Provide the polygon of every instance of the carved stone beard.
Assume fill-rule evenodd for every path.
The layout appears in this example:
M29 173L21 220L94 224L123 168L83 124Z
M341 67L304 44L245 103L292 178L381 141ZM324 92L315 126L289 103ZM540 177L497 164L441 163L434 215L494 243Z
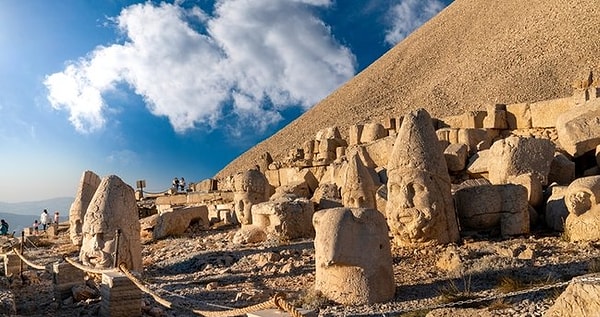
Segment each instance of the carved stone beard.
M394 239L401 244L423 243L436 238L440 225L445 227L444 223L440 224L440 221L445 221L444 196L440 190L434 176L430 173L418 171L410 171L403 173L395 173L391 175L388 181L388 205L391 208L386 208L389 227Z

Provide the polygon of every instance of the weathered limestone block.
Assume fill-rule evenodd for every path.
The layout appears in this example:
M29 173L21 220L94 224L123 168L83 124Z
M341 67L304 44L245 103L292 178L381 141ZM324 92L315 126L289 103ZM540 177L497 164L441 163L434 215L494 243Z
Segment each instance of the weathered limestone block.
M472 156L468 161L466 171L472 176L478 177L479 176L485 176L487 179L489 170L490 160L494 159L490 150L485 150L479 151Z
M262 229L267 235L279 237L285 239L310 238L314 236L314 229L312 225L312 218L314 211L314 206L311 201L305 198L282 197L276 200L257 204L252 207L252 224L257 227Z
M330 183L321 183L313 195L311 201L318 205L315 208L315 210L327 209L330 208L343 207L341 195L340 190L337 185Z
M441 119L439 120L442 122L443 128L451 128L458 129L463 128L463 115L457 115L453 116L448 116ZM399 124L398 127L400 126Z
M361 136L363 129L364 125L358 124L354 125L349 126L349 140L348 145L350 146L357 145L361 143Z
M368 123L366 124L365 124L361 134L360 141L362 143L368 143L385 137L388 136L387 131L382 124L378 123Z
M487 115L485 111L466 111L462 116L462 125L457 127L460 127L458 128L471 129L478 129L483 128L483 122L486 116Z
M532 126L532 121L530 108L528 103L521 103L517 104L510 104L506 106L506 117L508 128L512 130L519 129L530 129Z
M80 260L86 265L97 268L113 268L114 254L118 250L118 264L123 263L131 270L141 272L142 266L140 235L140 225L137 206L133 189L118 177L113 174L102 179L86 211L82 228L83 238L79 256ZM118 246L116 236L119 229Z
M275 169L271 170L268 170L264 172L264 174L268 182L271 186L276 188L277 187L281 186L279 169Z
M556 122L556 127L558 136L558 140L561 146L566 152L574 157L578 157L589 151L594 151L600 143L600 100L596 99L579 106L575 107L564 113L559 116Z
M388 136L370 143L361 145L361 146L351 149L347 150L347 157L351 156L356 152L360 157L363 163L366 167L373 168L379 167L386 166L389 159L390 154L391 154L395 138L391 136Z
M464 144L449 144L444 151L444 157L446 161L449 171L456 172L461 171L465 169L468 154L467 150L467 146Z
M552 185L547 189L549 196L546 202L545 213L545 217L546 225L550 228L557 231L563 231L565 222L569 212L566 206L564 198L568 186Z
M72 288L77 285L81 285L85 283L84 276L85 278L85 273L81 270L66 262L61 263L57 262L52 264L53 286L53 290L54 296L57 300L61 301L66 299L72 296Z
M268 170L269 165L273 163L273 159L270 153L269 152L265 152L259 157L258 162L258 170L264 173ZM216 188L214 189L209 189L211 190L215 190Z
M100 177L92 171L84 171L80 181L77 193L73 202L70 207L69 214L69 223L70 225L69 230L70 238L73 244L77 246L81 246L82 236L82 230L83 220L89 204L101 181Z
M208 178L210 179L206 179L194 184L192 188L193 191L202 192L208 192L217 190L217 181L214 179Z
M306 181L299 181L295 182L289 183L287 185L283 185L276 188L274 194L268 200L275 200L287 196L292 195L297 197L301 197L310 198L311 196L311 191Z
M450 144L454 144L458 143L458 133L459 129L457 128L442 128L435 131L439 141L445 141Z
M493 159L488 161L489 179L494 184L505 184L510 176L517 176L521 174L531 173L541 181L542 185L548 185L548 175L550 171L550 166L554 156L555 150L555 146L550 140L527 137L520 137L512 136L495 142L490 149Z
M486 106L486 116L483 122L483 128L492 129L507 129L508 127L506 115L506 105L498 104L493 105Z
M484 129L459 129L458 132L458 142L456 143L461 143L467 145L469 154L473 154L477 152L482 150L489 149L498 133L498 130Z
M207 229L209 224L208 211L207 206L193 206L191 207L177 208L162 212L154 217L146 217L150 219L144 218L144 221L148 221L153 220L154 224L150 223L144 225L145 229L148 230L148 226L152 226L152 239L161 239L170 236L177 236L183 234L191 224L199 223L204 229Z
M183 194L172 194L170 195L160 196L156 197L155 202L155 203L159 209L160 210L164 210L172 208L176 206L182 206L186 204L187 202L187 195Z
M315 141L313 140L309 140L303 143L304 159L307 161L312 161L314 157L315 151Z
M600 176L591 176L587 177L578 178L569 185L565 194L565 203L568 209L571 214L580 215L591 209L594 206L600 203Z
M362 163L358 155L353 155L349 159L343 174L343 185L341 189L342 202L345 207L354 208L367 208L376 209L375 192L377 189L369 171Z
M343 165L341 164L331 164L327 166L322 178L321 177L321 182L326 183L331 183L336 184L340 189L343 185L342 178L343 169Z
M567 112L577 106L571 97L566 98L547 100L535 102L530 104L530 109L532 121L532 128L541 128L558 127L557 120L563 113Z
M255 225L249 224L251 225L246 225L241 227L235 234L232 240L235 244L249 244L262 242L267 240L267 235L265 231L261 228Z
M600 283L596 282L586 282L584 281L587 277L596 281L600 278L600 274L591 274L579 277L571 282L562 294L557 298L552 306L545 312L544 316L549 317L565 317L598 316L598 312L600 312Z
M569 185L575 178L576 164L563 154L559 152L556 152L553 159L551 163L550 170L548 177L548 183L556 183L562 185Z
M507 184L499 186L500 193L501 192L503 211L500 224L500 231L502 236L510 236L530 233L530 212L527 198L528 196L527 190L523 185Z
M527 198L527 191L523 186L511 184L503 185L484 185L464 187L456 191L454 196L456 203L458 216L462 227L475 230L482 230L500 227L501 235L506 236L515 235L528 233L530 228L529 213Z
M355 305L389 301L394 297L395 286L390 245L385 218L377 211L370 209L333 208L320 211L314 214L313 222L316 233L315 240L315 262L316 266L315 289L322 292L329 299L345 305Z
M126 276L120 272L110 272L102 274L102 283L100 287L101 301L100 305L99 316L104 317L133 317L142 316L142 291Z
M234 176L234 185L235 189L234 194L234 203L236 216L239 222L243 225L251 224L252 219L251 210L252 205L269 200L268 199L270 190L269 184L265 176L259 170L248 170L245 172L239 173Z
M279 174L280 186L287 185L294 185L300 182L305 182L311 192L314 192L318 186L319 182L315 176L310 168L279 168Z
M528 201L529 205L535 208L540 207L543 203L543 187L539 179L530 173L528 173L515 176L511 176L507 178L507 183L521 185L527 189L528 197Z
M442 150L440 147L428 113L423 108L406 115L399 132L387 167L388 181L388 201L386 206L387 220L395 244L402 246L429 244L444 244L458 241L459 237L458 225L455 213L451 190L450 178Z

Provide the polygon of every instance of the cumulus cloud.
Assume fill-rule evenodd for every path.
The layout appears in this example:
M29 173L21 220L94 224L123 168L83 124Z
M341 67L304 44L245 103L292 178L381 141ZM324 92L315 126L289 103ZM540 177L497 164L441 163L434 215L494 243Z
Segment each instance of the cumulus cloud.
M386 31L385 40L388 44L393 45L397 44L405 38L412 32L430 19L447 6L441 0L402 0L392 4L387 17L390 26Z
M356 62L353 53L334 39L328 26L314 14L314 9L332 6L331 0L221 0L216 2L212 16L198 7L186 9L176 4L163 3L156 5L148 2L127 7L113 20L126 37L123 43L97 47L94 51L77 61L70 61L64 70L46 77L45 84L48 89L48 99L53 108L69 111L71 124L80 132L93 132L105 126L110 107L104 97L123 83L145 99L148 110L156 116L166 116L176 131L181 132L202 124L215 127L225 115L237 117L262 129L282 118L278 111L291 106L310 107L354 75Z

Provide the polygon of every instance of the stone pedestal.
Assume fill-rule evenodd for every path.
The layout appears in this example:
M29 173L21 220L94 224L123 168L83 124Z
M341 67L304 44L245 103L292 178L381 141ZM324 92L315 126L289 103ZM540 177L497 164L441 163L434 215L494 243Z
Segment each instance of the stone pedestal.
M5 254L3 257L4 263L4 267L5 275L7 276L12 275L16 275L20 273L20 259L17 254L12 253L8 253L10 254ZM27 265L23 262L23 270L27 270Z
M101 298L102 298L99 316L108 317L134 317L141 316L141 298L142 294L141 290L122 273L114 272L111 272L102 274L102 284L100 288Z
M72 294L72 287L76 285L84 284L84 272L80 270L68 263L64 262L65 263L55 263L52 265L53 281L53 290L55 299L61 302L65 299L69 298Z

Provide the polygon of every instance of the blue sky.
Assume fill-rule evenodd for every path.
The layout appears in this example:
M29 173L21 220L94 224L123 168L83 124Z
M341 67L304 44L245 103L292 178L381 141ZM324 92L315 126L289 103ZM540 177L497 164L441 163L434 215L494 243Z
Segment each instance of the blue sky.
M101 176L115 174L134 187L136 180L145 179L148 192L165 190L174 177L184 177L190 183L211 177L241 153L280 129L370 64L448 4L449 0L218 0L176 1L172 2L115 0L93 1L67 0L0 0L0 167L0 202L31 201L75 195L82 172L89 169Z

